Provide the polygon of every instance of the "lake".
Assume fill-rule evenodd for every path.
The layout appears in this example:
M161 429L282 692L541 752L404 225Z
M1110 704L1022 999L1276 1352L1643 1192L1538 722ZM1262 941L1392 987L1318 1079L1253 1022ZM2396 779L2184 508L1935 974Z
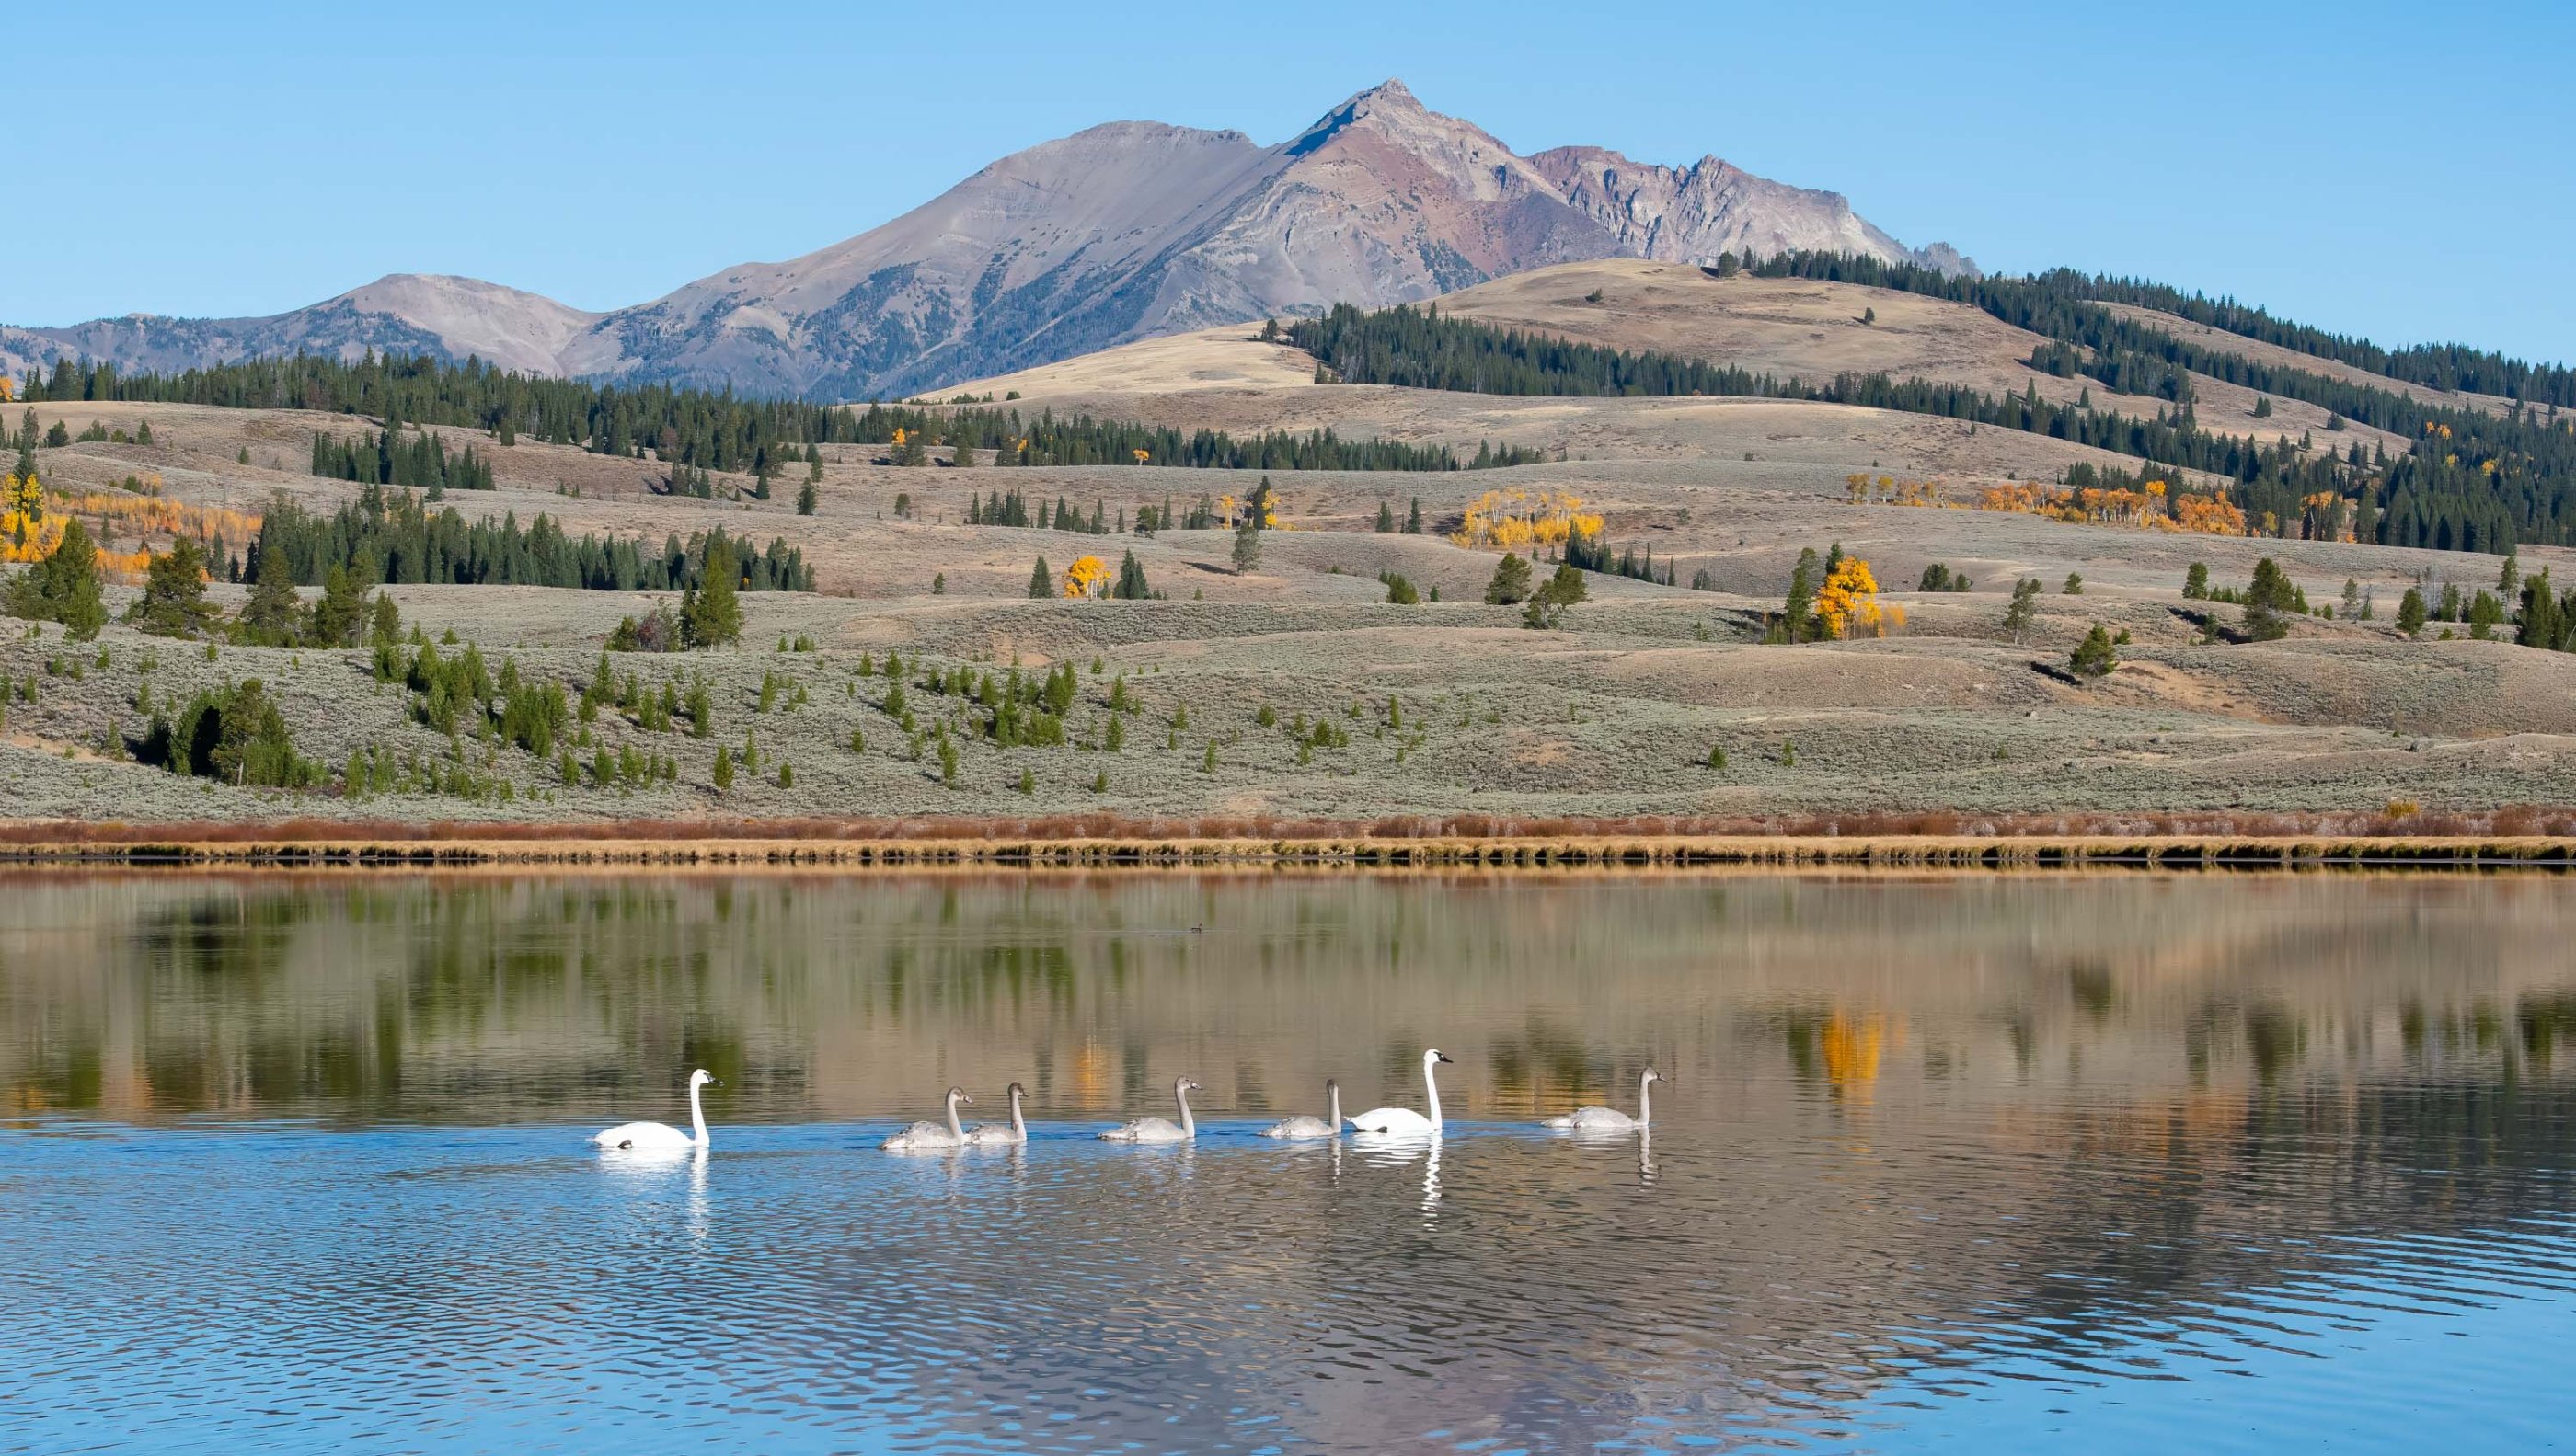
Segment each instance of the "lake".
M2576 898L2558 877L2034 875L1948 877L1223 874L845 876L315 873L300 875L11 874L0 885L0 1449L679 1449L1143 1452L2173 1450L2528 1451L2576 1430L2576 1183ZM1342 1082L1347 1108L1420 1105L1424 1047L1447 1051L1440 1139L1286 1144L1254 1134ZM994 1120L1014 1079L1029 1088L1030 1145L905 1157L875 1146L960 1084ZM600 1154L587 1135L632 1117L687 1123L686 1079L708 1068L711 1150L662 1162ZM1535 1124L1580 1102L1635 1110L1637 1074L1659 1069L1650 1138L1576 1139ZM1193 1146L1119 1147L1096 1132L1170 1105L1181 1075L1201 1082Z

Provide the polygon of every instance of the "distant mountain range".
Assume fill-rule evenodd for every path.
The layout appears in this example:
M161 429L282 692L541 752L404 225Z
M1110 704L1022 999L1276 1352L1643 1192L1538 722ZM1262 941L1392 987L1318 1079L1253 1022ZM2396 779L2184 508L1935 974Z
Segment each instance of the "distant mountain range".
M354 357L369 349L480 358L521 372L639 383L729 384L741 392L829 399L888 398L1075 356L1144 337L1332 305L1408 302L1547 264L1619 256L1705 262L1728 250L1834 249L1973 273L1973 263L1943 243L1914 251L1856 215L1842 195L1769 182L1709 156L1683 169L1637 163L1603 148L1565 147L1522 157L1474 125L1427 110L1393 79L1344 101L1292 140L1264 148L1240 132L1113 122L1000 159L924 206L873 230L795 260L734 266L650 302L598 315L476 279L397 274L310 307L267 318L208 320L136 315L57 328L0 328L0 366L15 372L63 354L160 371L298 351Z

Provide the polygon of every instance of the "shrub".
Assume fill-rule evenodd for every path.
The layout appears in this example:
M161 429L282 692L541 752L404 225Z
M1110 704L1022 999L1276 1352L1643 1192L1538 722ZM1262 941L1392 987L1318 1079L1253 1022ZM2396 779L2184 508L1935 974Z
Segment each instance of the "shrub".
M2070 669L2080 677L2098 678L2108 674L2118 664L2114 642L2104 626L2096 624L2074 650L2070 660Z
M323 781L322 767L297 755L282 716L259 679L247 679L222 690L197 693L175 721L156 718L147 733L142 756L177 773L212 778L241 787L306 787Z
M1540 588L1529 598L1524 611L1524 625L1533 629L1553 629L1560 626L1565 610L1589 598L1583 573L1570 565L1560 564L1548 583Z

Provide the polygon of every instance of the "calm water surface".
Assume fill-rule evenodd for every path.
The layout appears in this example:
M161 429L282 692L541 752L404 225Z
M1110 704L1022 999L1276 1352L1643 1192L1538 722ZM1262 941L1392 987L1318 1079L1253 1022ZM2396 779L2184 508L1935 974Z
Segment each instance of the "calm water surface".
M679 1449L1001 1451L2027 1450L2549 1450L2575 1429L2576 888L2553 878L1319 878L0 877L0 1449ZM1443 1047L1449 1130L1435 1146L1281 1145L1252 1134L1341 1078L1348 1108L1419 1103L1420 1048ZM959 1082L996 1118L1011 1079L1031 1088L1030 1147L898 1158L873 1145ZM711 1067L712 1152L663 1165L601 1158L585 1133L632 1116L685 1121L684 1077ZM1580 1101L1629 1107L1643 1066L1661 1069L1652 1141L1577 1142L1532 1124ZM1162 1112L1177 1075L1205 1083L1196 1147L1119 1148L1091 1135L1115 1118Z

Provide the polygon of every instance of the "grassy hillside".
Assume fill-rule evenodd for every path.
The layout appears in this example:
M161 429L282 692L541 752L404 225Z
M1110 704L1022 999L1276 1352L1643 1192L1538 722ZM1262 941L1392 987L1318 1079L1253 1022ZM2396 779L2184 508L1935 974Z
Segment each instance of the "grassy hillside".
M53 623L1 641L0 771L25 817L534 819L817 814L1780 815L1952 810L1965 815L2225 809L2382 814L2576 801L2576 658L2438 620L2408 638L2393 623L2403 593L2499 592L2502 558L2345 539L2185 532L2050 503L2068 469L2137 470L2139 458L1999 426L1805 399L1540 397L1314 382L1312 358L1244 327L1187 334L963 388L1031 419L1084 412L1181 431L1310 432L1470 451L1482 440L1542 449L1546 462L1492 470L1242 471L1108 463L997 466L991 445L906 452L856 426L788 422L675 485L674 463L524 426L434 425L446 449L472 444L497 488L447 491L437 508L654 546L724 532L797 551L819 590L746 593L740 644L708 652L612 654L609 690L548 755L505 740L500 694L439 726L426 699L367 649L154 638L119 622L77 646ZM1626 350L1665 350L1803 378L1874 369L2149 416L2166 401L2028 367L2045 338L1961 300L1824 279L1735 277L1623 262L1511 278L1443 301L1443 312ZM382 415L165 401L36 402L34 463L54 517L78 516L116 562L189 533L245 558L277 496L326 517L364 487L310 474L315 433L357 441ZM579 702L619 621L678 604L675 593L400 584L383 591L422 638ZM255 676L322 782L304 789L241 788L134 762L154 715ZM1545 500L1672 573L1673 587L1597 573L1554 631L1481 599L1502 553L1472 529ZM1777 643L1799 553L1838 545L1875 574L1887 635ZM2251 640L2241 607L2183 595L2196 562L2219 590L2245 588L2268 557L2309 602L2278 641ZM1158 600L1030 600L1032 569L1132 556ZM1241 571L1230 529L1135 531L1148 514L1220 513L1268 475L1279 520ZM1070 662L1075 682L1044 743L1005 742L995 707ZM1085 531L964 525L969 503L1003 492L1081 515ZM2073 649L2097 626L2128 639L2105 677L2071 671ZM2246 338L2242 355L2331 374L2361 367ZM2268 443L2326 430L2284 397L2259 424ZM2507 406L2389 380L2430 406L2495 416ZM2348 421L2336 439L2399 455L2413 442ZM2559 547L2525 545L2514 570L2570 575ZM708 730L651 708L704 688ZM2230 385L2191 375L2203 429ZM219 581L209 592L228 619L245 608L249 586ZM2165 315L2211 353L2238 336ZM2020 624L2007 622L2016 580L2043 583ZM2176 490L2215 491L2218 474L2175 470ZM130 570L106 590L114 613L140 589ZM765 500L750 469L764 449L778 463ZM1967 590L1915 591L1935 564ZM1385 577L1401 576L1421 601L1392 605Z

